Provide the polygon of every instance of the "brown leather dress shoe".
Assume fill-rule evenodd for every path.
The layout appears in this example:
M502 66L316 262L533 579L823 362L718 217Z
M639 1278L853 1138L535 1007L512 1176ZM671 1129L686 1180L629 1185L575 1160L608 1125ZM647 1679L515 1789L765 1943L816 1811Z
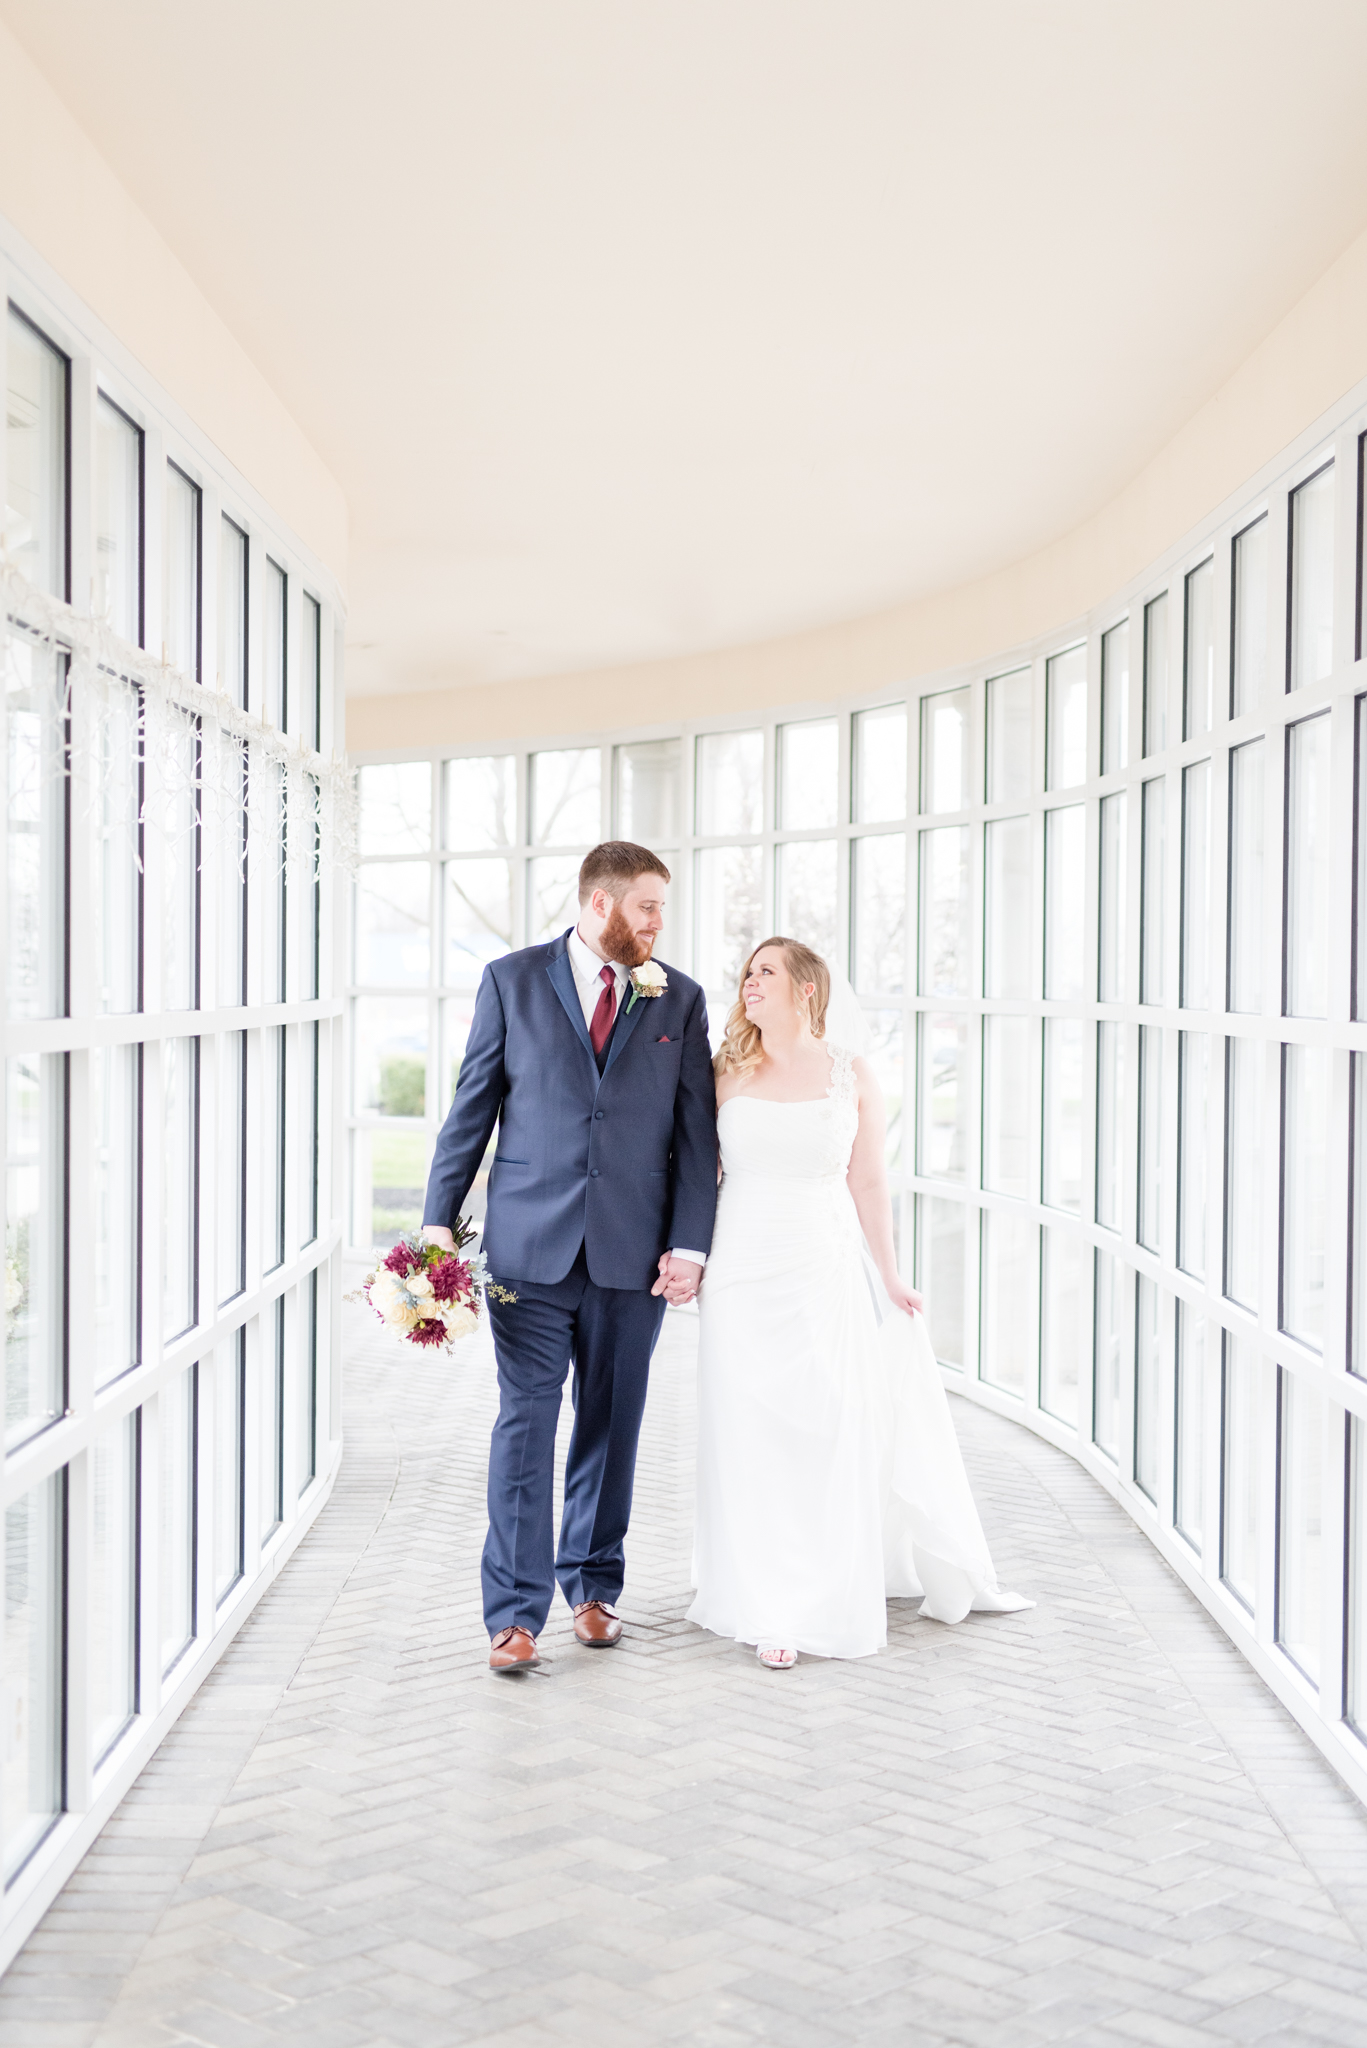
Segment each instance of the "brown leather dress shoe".
M622 1623L612 1606L602 1600L592 1600L574 1606L574 1630L577 1640L585 1646L595 1648L615 1646L622 1635Z
M535 1638L525 1629L518 1626L510 1626L497 1633L491 1640L489 1662L490 1668L501 1675L533 1668L540 1664Z

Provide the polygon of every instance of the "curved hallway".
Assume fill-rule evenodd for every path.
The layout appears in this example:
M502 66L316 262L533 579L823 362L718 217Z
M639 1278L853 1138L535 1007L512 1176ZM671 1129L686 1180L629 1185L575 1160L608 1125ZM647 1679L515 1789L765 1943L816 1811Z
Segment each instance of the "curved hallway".
M476 1568L492 1378L482 1334L448 1363L410 1356L350 1309L346 1456L335 1496L277 1586L266 1595L0 1986L2 2048L254 2048L293 2039L321 2048L440 2048L449 2043L790 2043L1041 2044L1360 2041L1367 1982L1367 1815L1122 1512L1068 1457L965 1401L954 1410L1003 1580L1038 1597L1034 1611L946 1630L895 1611L889 1653L865 1665L804 1664L786 1679L686 1625L694 1324L667 1319L643 1439L621 1652L596 1658L574 1646L563 1607L547 1632L544 1670L509 1684L485 1675Z

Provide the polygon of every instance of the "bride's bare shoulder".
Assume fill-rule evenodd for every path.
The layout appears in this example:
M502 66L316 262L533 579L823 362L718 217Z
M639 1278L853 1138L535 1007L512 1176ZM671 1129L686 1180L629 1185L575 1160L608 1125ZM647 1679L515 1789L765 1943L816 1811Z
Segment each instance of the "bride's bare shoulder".
M742 1089L744 1083L736 1074L733 1069L725 1068L716 1077L716 1097L718 1108Z

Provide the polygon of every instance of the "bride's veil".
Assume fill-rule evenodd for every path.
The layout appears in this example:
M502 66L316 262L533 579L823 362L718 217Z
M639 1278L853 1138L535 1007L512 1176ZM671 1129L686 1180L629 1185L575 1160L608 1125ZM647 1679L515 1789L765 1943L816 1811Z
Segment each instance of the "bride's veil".
M844 973L827 962L831 985L825 1024L825 1036L828 1043L840 1046L855 1056L868 1056L871 1044L871 1035L865 1013L848 978Z

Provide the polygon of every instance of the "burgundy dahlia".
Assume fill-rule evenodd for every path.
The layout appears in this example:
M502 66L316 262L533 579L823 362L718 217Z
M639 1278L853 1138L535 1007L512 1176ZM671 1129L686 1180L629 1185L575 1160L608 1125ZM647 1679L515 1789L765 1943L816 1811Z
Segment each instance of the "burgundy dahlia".
M470 1265L449 1254L430 1269L430 1277L435 1298L443 1302L466 1298L472 1293Z
M439 1320L428 1318L419 1322L407 1333L410 1341L416 1344L426 1346L443 1343L446 1338L445 1325Z
M397 1276L404 1277L420 1269L424 1262L418 1253L402 1240L387 1253L382 1262L383 1266Z

